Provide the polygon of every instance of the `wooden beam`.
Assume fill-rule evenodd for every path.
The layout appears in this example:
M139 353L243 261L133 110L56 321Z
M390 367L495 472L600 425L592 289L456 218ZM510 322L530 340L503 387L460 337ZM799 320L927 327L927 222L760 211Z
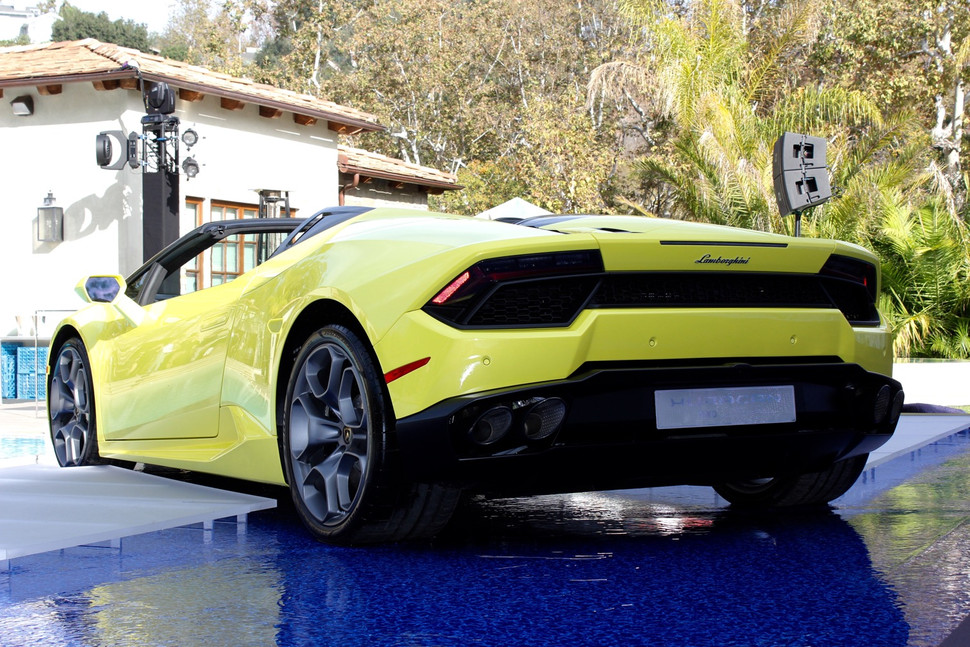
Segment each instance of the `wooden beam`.
M223 109L233 111L237 111L243 109L246 104L242 101L225 97L220 98L220 104Z
M389 188L396 190L400 190L402 189L407 185L403 182L399 182L389 181Z
M328 121L328 127L329 129L342 135L355 135L362 132L362 128L349 126L338 122Z
M294 113L293 118L295 123L306 126L311 126L318 122L316 118L305 115Z
M37 86L37 90L40 95L47 96L60 94L62 91L62 85L58 84L51 85L45 85Z
M259 106L259 115L262 117L272 119L276 119L281 117L283 113L283 110L269 107L265 106Z
M180 99L185 101L192 102L197 102L203 100L205 95L201 92L196 91L183 88L179 88L178 93Z
M4 98L3 97L3 90L4 89L0 88L0 99Z
M120 87L120 81L116 79L108 79L100 81L93 81L92 83L96 91L101 91L112 90L116 89Z
M121 88L131 90L136 90L140 89L139 82L137 78L132 77L128 78L120 79L119 83Z

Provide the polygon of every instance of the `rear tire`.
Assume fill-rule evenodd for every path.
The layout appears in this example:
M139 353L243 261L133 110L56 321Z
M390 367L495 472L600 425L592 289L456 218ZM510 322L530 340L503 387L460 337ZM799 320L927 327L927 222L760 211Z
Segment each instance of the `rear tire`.
M447 524L459 499L460 490L437 485L408 483L402 476L393 436L393 421L385 385L367 345L353 331L343 326L335 325L322 328L305 342L298 354L289 381L278 427L284 469L298 516L319 541L343 545L366 544L434 536Z
M864 454L835 463L825 470L783 477L729 482L713 486L716 492L734 506L747 508L805 506L826 504L842 495L855 483L865 466L869 454Z

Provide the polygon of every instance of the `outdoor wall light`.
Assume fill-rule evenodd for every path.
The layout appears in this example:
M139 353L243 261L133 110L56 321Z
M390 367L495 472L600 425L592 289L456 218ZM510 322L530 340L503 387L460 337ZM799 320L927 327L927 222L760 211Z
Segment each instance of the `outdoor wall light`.
M29 95L22 95L12 100L11 103L13 114L17 116L29 116L33 114L34 108L33 98Z
M39 242L59 242L63 241L63 208L58 206L54 206L55 198L50 190L44 200L44 205L37 208L38 226L38 232L37 234Z

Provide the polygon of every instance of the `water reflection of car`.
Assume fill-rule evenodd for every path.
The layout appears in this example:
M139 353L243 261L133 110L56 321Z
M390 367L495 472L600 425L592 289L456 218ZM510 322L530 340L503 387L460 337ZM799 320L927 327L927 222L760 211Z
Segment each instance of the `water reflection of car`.
M78 290L91 303L60 323L50 347L49 404L53 442L61 465L82 465L104 460L141 462L290 486L298 514L316 537L337 543L364 543L433 535L446 524L462 491L526 494L693 483L710 485L738 505L775 506L824 503L843 493L860 474L868 453L886 441L894 430L902 403L900 385L891 379L891 338L876 309L879 275L876 257L857 246L670 220L615 216L547 216L511 224L401 209L346 207L322 211L307 220L247 220L207 224L182 238L128 277L90 277ZM238 278L224 272L229 257L247 260Z

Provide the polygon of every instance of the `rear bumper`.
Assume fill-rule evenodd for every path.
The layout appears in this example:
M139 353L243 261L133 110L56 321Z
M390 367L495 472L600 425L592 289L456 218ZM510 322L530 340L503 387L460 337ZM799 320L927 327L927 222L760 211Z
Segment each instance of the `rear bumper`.
M715 484L727 480L764 477L819 470L834 462L874 450L887 441L895 429L902 403L901 384L883 375L867 372L858 365L841 363L761 364L736 363L696 367L593 367L567 380L518 387L451 399L397 422L397 438L409 476L414 480L445 482L500 494L530 494L684 484ZM679 429L657 429L654 392L659 389L708 388L793 385L797 420L789 423ZM522 430L526 402L555 397L566 402L566 413L559 431L541 441L529 441ZM513 426L503 440L484 446L475 443L468 432L484 411L503 404L513 410Z

